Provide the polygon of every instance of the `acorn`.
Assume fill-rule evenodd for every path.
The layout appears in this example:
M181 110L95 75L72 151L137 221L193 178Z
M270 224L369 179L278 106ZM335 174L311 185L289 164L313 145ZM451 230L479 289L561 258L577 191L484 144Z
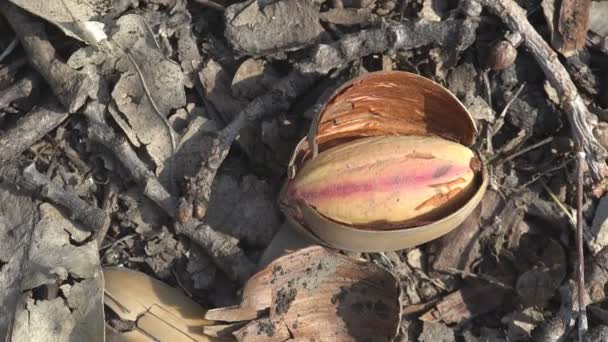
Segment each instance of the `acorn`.
M322 109L311 130L311 137L303 139L296 147L289 166L288 178L281 192L279 203L291 226L318 243L338 249L367 252L397 250L422 244L445 234L458 226L480 202L487 185L487 173L479 154L470 148L477 134L474 120L464 106L445 88L426 78L408 72L392 71L369 73L350 81L335 92Z

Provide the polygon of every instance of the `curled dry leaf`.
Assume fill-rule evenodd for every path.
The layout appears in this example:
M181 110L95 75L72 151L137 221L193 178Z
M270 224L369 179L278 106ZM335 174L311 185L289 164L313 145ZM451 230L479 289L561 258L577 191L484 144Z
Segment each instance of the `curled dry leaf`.
M473 144L477 131L473 119L466 109L448 90L426 78L406 72L374 72L354 79L338 89L325 105L312 125L307 139L302 139L293 153L288 172L289 176L281 195L280 204L292 226L316 242L339 249L370 252L402 249L424 243L447 233L459 225L481 201L487 184L487 175L481 159L467 147Z
M253 320L235 334L239 341L283 341L287 340L348 341L391 341L396 335L400 320L400 288L397 280L391 273L373 264L360 260L356 260L319 246L315 246L300 250L277 259L250 279L244 288L242 301L240 306L207 311L206 318L217 320L234 321Z

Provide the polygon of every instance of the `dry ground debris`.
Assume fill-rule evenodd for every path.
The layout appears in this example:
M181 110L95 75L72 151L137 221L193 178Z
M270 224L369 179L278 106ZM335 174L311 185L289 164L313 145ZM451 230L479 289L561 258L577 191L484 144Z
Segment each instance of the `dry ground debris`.
M0 3L0 341L103 341L106 328L123 333L136 325L103 305L102 266L142 271L191 299L213 322L200 331L203 336L245 341L321 338L332 329L353 339L373 336L359 320L371 317L388 334L382 339L406 341L605 341L608 327L608 232L607 185L608 109L608 33L605 23L608 7L604 1L427 0L88 0L8 0ZM477 209L453 232L427 244L402 250L368 254L315 248L291 229L277 203L294 148L303 137L314 136L317 115L332 93L345 82L372 71L411 71L448 88L473 116L478 132L474 147L488 167L489 188ZM323 282L337 274L348 275L334 282ZM318 296L311 288L328 290Z

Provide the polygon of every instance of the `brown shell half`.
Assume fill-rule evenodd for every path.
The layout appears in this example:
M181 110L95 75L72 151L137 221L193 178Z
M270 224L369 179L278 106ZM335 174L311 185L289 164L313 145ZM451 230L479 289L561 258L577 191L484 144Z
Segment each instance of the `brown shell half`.
M335 92L320 111L318 119L312 126L309 139L303 139L296 147L289 165L289 176L287 182L294 178L300 167L311 156L309 142L310 138L314 138L321 151L344 142L363 137L383 135L437 135L469 146L473 144L477 134L474 120L466 108L451 92L440 85L424 77L407 72L394 71L369 73L349 81ZM344 225L320 215L314 208L304 205L300 208L302 216L297 218L290 215L289 210L285 210L286 215L293 226L316 242L336 248L347 250L371 252L401 249L421 244L445 234L458 226L473 210L479 204L487 186L487 170L481 165L477 181L477 187L463 205L437 220L412 227L397 227L391 230L377 230L372 227L366 229Z
M352 140L360 137L384 135L436 135L459 142L466 146L472 145L477 134L475 121L465 107L449 90L427 78L412 73L399 71L372 72L353 79L337 89L320 111L316 126L311 127L320 151L336 145L345 140ZM293 157L304 160L309 147L306 143L299 152L306 154Z

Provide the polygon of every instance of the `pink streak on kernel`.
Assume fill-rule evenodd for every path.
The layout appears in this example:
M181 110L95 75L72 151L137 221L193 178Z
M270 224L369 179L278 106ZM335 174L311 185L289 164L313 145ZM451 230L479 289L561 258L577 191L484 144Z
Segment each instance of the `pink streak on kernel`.
M425 161L413 163L409 165L402 165L402 167L396 167L387 174L382 177L373 178L365 182L343 181L310 189L303 191L293 187L289 191L294 199L299 200L304 200L312 204L323 201L338 198L346 198L373 192L393 192L400 188L414 189L439 184L447 183L462 176L471 170L468 166L450 164ZM344 174L342 175L335 175L339 178L349 176Z

